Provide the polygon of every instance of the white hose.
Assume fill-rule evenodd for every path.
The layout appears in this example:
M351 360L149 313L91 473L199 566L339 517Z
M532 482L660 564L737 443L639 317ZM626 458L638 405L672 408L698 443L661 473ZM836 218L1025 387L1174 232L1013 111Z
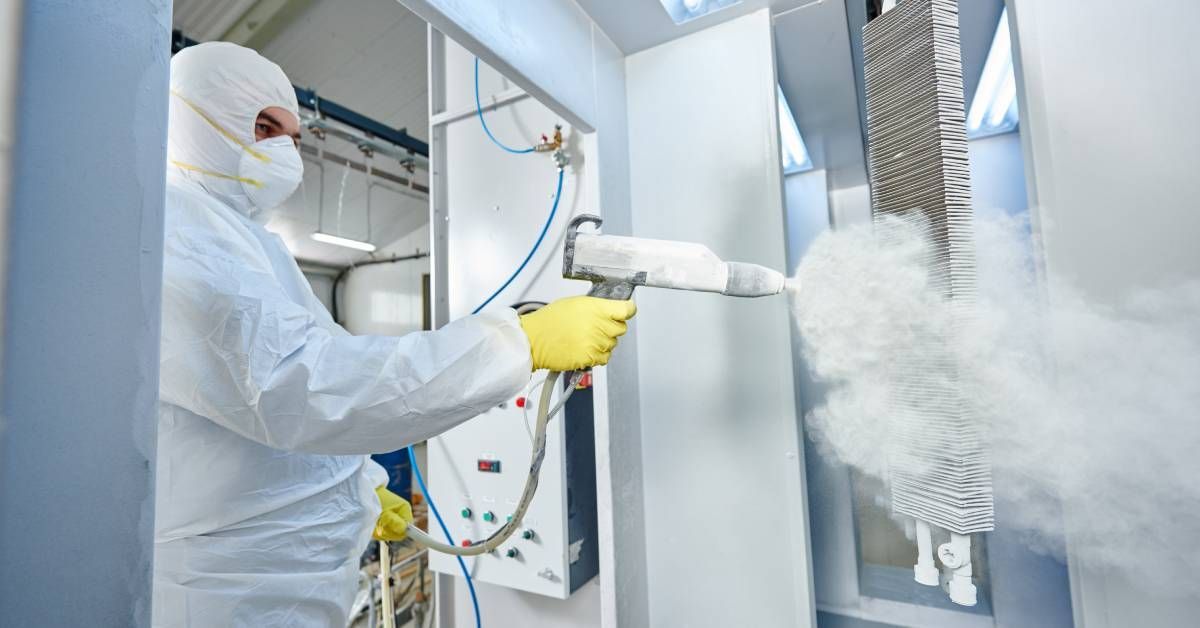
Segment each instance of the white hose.
M575 372L566 391L553 409L549 408L550 401L561 373L552 370L546 377L541 390L529 473L518 505L510 520L498 530L486 539L479 541L471 541L467 546L456 546L437 541L414 524L409 524L407 531L409 537L417 544L442 553L463 556L472 556L484 554L494 550L510 538L522 524L523 518L536 491L539 482L540 470L545 455L547 423L561 410L582 378L583 372Z
M380 565L380 572L379 576L381 587L382 602L383 628L394 628L395 615L391 582L391 557L389 544L381 539L379 543Z

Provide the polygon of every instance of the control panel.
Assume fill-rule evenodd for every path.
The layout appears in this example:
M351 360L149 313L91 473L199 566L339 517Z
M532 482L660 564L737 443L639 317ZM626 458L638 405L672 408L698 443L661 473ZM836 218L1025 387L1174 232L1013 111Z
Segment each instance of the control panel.
M503 546L488 554L465 559L475 580L563 599L598 573L598 562L593 399L590 374L583 379L559 416L552 418L547 428L547 446L538 489L519 530ZM430 487L456 543L464 544L490 536L512 517L528 475L542 374L538 374L523 394L428 442ZM456 558L433 552L430 568L441 573L461 575ZM555 403L563 392L555 392Z

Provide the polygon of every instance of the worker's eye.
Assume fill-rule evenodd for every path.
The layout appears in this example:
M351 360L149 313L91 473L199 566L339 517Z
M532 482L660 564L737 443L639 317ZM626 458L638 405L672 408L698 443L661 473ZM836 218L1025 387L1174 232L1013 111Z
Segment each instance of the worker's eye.
M270 133L270 129L268 125L263 123L256 123L255 127L256 133L263 134L261 135L266 135Z

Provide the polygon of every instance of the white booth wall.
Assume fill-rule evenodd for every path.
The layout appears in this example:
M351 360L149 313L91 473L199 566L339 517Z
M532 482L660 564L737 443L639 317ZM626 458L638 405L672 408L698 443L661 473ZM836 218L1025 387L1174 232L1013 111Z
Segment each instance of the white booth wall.
M787 299L781 297L744 300L697 293L646 290L639 295L639 338L650 625L708 625L805 626L813 620L802 449L798 432ZM762 10L630 56L627 62L634 236L704 242L721 257L785 269L785 229L773 41L769 11Z
M1086 0L1008 0L1010 23L1014 26L1023 148L1028 178L1031 213L1048 272L1071 279L1088 298L1101 303L1117 303L1138 289L1160 288L1178 280L1200 280L1200 251L1196 244L1200 218L1194 193L1196 172L1200 169L1200 126L1194 124L1200 62L1195 50L1200 6L1190 0L1164 0L1134 5ZM1154 591L1116 569L1104 570L1071 561L1071 584L1076 626L1091 628L1194 626L1200 613L1200 599L1170 596Z
M348 273L339 291L340 312L346 329L355 334L402 335L421 330L424 322L424 309L423 294L424 278L430 271L430 261L427 257L382 264L363 266ZM376 257L384 259L395 256L406 256L429 252L429 230L428 225L421 227L377 252Z

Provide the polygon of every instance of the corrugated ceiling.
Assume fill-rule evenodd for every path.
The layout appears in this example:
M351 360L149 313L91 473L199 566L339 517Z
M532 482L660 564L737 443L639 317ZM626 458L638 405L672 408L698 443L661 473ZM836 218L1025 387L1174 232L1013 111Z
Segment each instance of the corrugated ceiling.
M256 0L175 0L173 6L173 28L182 31L194 39L202 41L218 40L254 4Z

